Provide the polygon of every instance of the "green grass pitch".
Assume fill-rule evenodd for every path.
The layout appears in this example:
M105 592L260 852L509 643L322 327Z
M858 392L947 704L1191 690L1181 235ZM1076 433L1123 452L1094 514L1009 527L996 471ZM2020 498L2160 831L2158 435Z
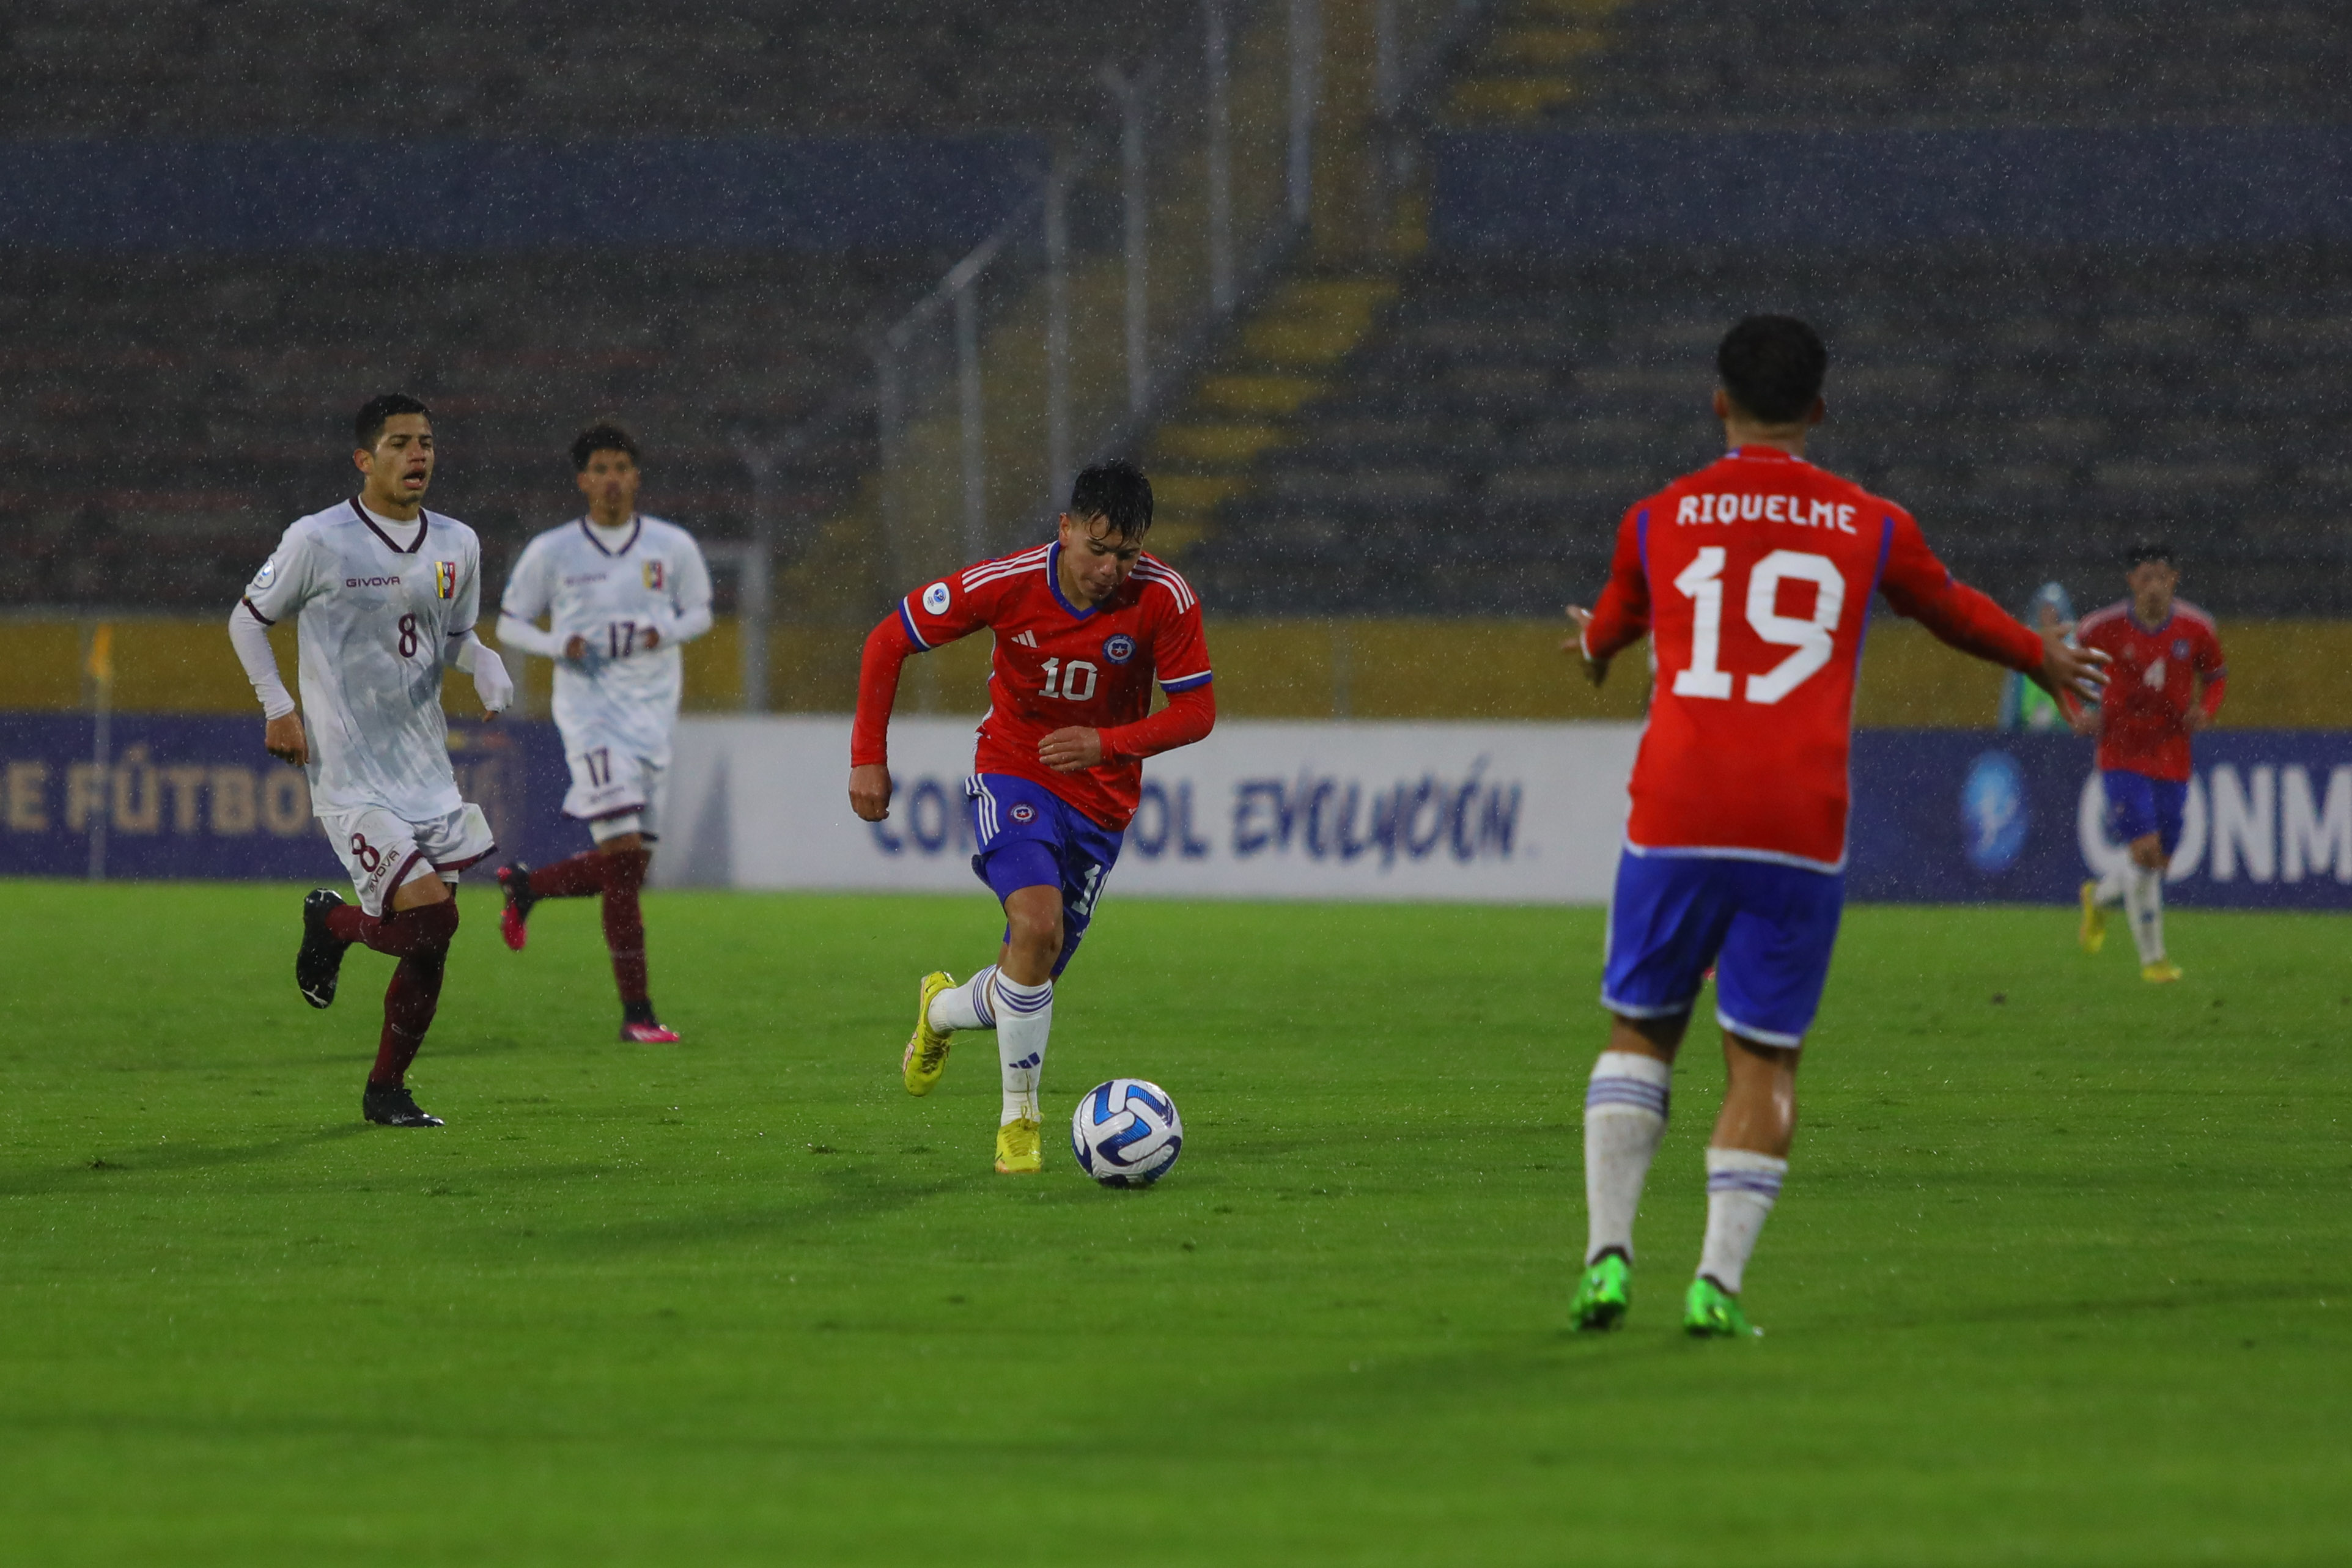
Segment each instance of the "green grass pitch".
M297 893L285 888L13 883L0 900L0 1560L44 1563L732 1563L2088 1564L2341 1563L2352 1549L2351 985L2342 918L2173 915L2182 986L2145 988L2126 955L2078 956L2067 911L1854 909L1810 1056L1792 1176L1748 1281L1760 1342L1691 1343L1675 1328L1703 1219L1701 1155L1721 1066L1696 1032L1643 1215L1633 1319L1599 1340L1563 1332L1582 1231L1579 1124L1583 1078L1601 1036L1596 911L1108 902L1058 1001L1043 1179L992 1175L993 1042L968 1037L931 1099L910 1101L896 1076L920 969L968 971L994 938L986 899L661 894L648 903L656 989L685 1047L622 1047L592 904L543 906L526 955L498 946L492 901L471 892L440 1019L413 1081L446 1131L364 1129L356 1103L389 960L355 950L335 1009L314 1015L290 984ZM1137 1196L1097 1190L1068 1160L1061 1122L1086 1086L1120 1073L1162 1082L1187 1114L1189 1146L1164 1186Z

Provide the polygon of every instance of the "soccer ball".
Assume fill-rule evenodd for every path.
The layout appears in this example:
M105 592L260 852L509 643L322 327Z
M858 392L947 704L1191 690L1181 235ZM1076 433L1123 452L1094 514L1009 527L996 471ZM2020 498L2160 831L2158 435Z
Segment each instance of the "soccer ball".
M1118 1079L1099 1085L1080 1099L1072 1119L1072 1147L1080 1168L1108 1187L1143 1187L1168 1173L1178 1158L1183 1141L1182 1122L1171 1097L1155 1084L1141 1080Z

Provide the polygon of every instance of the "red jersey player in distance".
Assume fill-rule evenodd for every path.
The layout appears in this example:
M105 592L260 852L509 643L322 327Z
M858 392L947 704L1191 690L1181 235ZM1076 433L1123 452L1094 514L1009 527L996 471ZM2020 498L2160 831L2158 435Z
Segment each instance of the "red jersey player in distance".
M1051 1026L1053 985L1081 941L1139 799L1143 758L1205 737L1215 721L1212 675L1197 597L1181 576L1141 549L1153 513L1150 482L1134 465L1116 460L1081 472L1053 541L965 569L912 593L868 635L864 653L848 791L854 810L869 822L887 817L893 787L887 764L887 729L904 659L986 628L995 634L989 712L979 730L974 773L967 787L978 845L973 869L1001 899L1007 921L998 959L961 986L940 971L919 982L919 1018L901 1065L909 1093L928 1094L943 1070L953 1032L972 1028L997 1031L1003 1093L995 1166L1000 1174L1034 1174L1043 1166L1038 1088ZM1154 682L1170 695L1168 707L1150 713Z
M2081 944L2095 954L2105 945L2105 907L2120 902L2126 907L2145 979L2155 984L2178 980L2182 971L2167 957L2162 929L2162 889L2165 873L2180 838L2191 766L2191 736L2212 721L2225 698L2226 666L2216 627L2207 613L2177 597L2179 573L2170 545L2147 542L2126 553L2128 599L2083 617L2076 629L2077 642L2110 655L2116 674L2098 705L2068 704L2069 719L2078 733L2095 737L2109 832L2128 846L2126 855L2102 878L2083 883Z
M1588 1087L1585 1131L1590 1233L1585 1273L1571 1312L1579 1328L1614 1327L1629 1304L1633 1211L1665 1124L1672 1067L1706 970L1713 966L1729 1083L1706 1156L1710 1208L1699 1270L1685 1297L1685 1327L1706 1336L1748 1332L1738 1300L1745 1267L1788 1167L1801 1046L1818 1007L1843 906L1853 695L1873 594L1962 651L2021 671L2053 690L2095 687L2105 656L2026 629L1985 595L1953 580L1906 510L1803 460L1808 433L1825 417L1826 349L1805 322L1769 315L1744 319L1720 343L1715 407L1730 449L1723 458L1633 506L1621 522L1609 582L1572 643L1593 683L1605 679L1612 658L1647 634L1656 670L1648 721L1631 779L1632 810L1612 904L1602 1002L1616 1017Z

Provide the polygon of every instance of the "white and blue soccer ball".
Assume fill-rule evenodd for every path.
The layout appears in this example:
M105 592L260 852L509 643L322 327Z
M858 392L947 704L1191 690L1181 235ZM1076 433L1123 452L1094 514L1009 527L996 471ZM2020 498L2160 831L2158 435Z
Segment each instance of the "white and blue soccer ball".
M1184 1142L1181 1120L1171 1096L1147 1081L1120 1078L1100 1084L1080 1099L1072 1119L1072 1147L1080 1168L1108 1187L1140 1187L1150 1186L1173 1167Z

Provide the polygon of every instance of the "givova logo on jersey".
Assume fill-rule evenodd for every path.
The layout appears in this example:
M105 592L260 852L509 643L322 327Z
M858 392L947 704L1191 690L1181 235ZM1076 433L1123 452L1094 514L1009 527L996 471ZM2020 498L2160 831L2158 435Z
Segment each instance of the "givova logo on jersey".
M443 600L450 600L454 598L458 574L457 563L451 561L436 561L435 565L435 582L436 598Z

